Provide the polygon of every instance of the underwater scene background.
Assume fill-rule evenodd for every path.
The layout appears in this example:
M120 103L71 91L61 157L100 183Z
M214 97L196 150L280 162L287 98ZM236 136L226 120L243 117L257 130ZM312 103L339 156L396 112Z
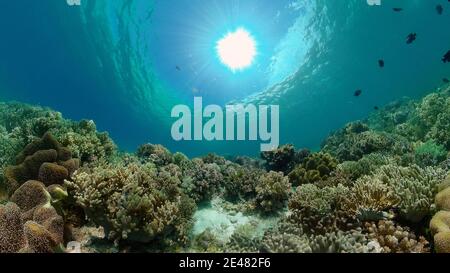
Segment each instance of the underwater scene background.
M450 2L443 0L382 0L380 6L371 6L364 0L335 1L327 0L235 0L219 1L185 0L80 0L80 6L66 1L3 0L0 6L0 252L179 252L346 253L450 252L450 84ZM249 141L223 142L173 141L171 110L178 103L192 106L194 97L202 97L205 104L249 103L280 106L280 148L260 153L259 143ZM223 65L216 51L217 42L230 32L240 28L248 30L256 42L257 54L251 66L244 70L234 71Z

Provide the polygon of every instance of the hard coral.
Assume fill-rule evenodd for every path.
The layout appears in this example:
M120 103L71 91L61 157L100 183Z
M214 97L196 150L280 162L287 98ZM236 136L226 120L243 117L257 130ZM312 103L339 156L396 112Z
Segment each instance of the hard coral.
M443 180L445 173L442 169L429 167L425 168L421 168L413 165L409 167L401 167L394 165L386 165L377 170L373 176L391 187L400 202L397 206L400 211L400 216L406 220L415 223L419 222L425 217L431 214L432 207L439 183Z
M429 242L423 237L418 237L406 227L402 227L396 224L392 221L381 220L375 223L365 223L365 231L367 232L370 239L375 240L379 243L384 253L427 253L430 251L429 246Z
M295 149L293 145L284 145L275 150L271 151L263 152L261 154L261 158L266 161L266 167L268 171L284 172L286 174L290 172L297 162L296 153Z
M20 209L15 203L9 203L5 205L0 205L0 253L13 253L17 252L24 246L25 242L25 236L22 228L23 224L21 217L21 213Z
M197 202L206 201L211 199L219 190L219 188L224 179L220 168L217 164L213 163L211 164L205 163L200 159L194 159L190 168L185 171L182 186L186 193Z
M336 167L338 162L330 154L324 153L316 153L307 157L300 165L296 166L294 170L289 173L289 178L291 183L295 186L323 181L327 180L332 171L334 171Z
M351 216L363 221L370 220L376 220L385 219L387 211L391 209L399 203L400 201L389 186L379 179L368 176L364 176L358 180L343 199L341 205L343 210Z
M275 172L271 171L271 172L260 176L256 190L257 195L256 198L257 204L261 211L265 213L271 213L283 208L285 204L288 199L291 188L291 185L288 178L284 176L282 172Z
M160 145L148 144L144 144L139 147L137 152L137 156L149 162L153 163L158 166L162 166L167 165L173 162L173 157L169 150L164 147L165 146Z
M152 164L143 164L133 163L129 165L104 165L80 170L75 173L72 181L65 181L70 192L79 205L83 207L88 217L97 224L103 226L110 239L117 241L144 242L149 242L154 240L165 241L171 240L185 243L195 205L192 200L184 195L179 187L180 183L180 178L164 169L159 169Z

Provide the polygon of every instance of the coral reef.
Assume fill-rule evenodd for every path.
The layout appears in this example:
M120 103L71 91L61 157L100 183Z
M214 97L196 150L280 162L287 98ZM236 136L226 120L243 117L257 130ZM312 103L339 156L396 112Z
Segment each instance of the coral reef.
M415 223L419 222L425 217L430 215L432 211L432 206L434 202L434 198L437 193L438 186L445 176L445 171L439 168L435 168L431 167L423 168L413 165L409 167L401 167L394 165L386 165L377 170L373 176L375 178L379 179L391 187L399 201L397 207L400 211L400 216L407 220Z
M439 192L436 196L435 202L436 208L440 211L436 214L435 214L430 223L430 229L434 237L435 251L439 253L450 253L450 173L445 180L440 184L439 188Z
M184 172L184 176L182 179L182 186L186 193L197 202L201 202L206 200L210 200L219 190L219 188L223 180L223 176L221 172L220 167L215 163L206 163L199 159L193 159L191 168L190 168Z
M94 122L85 120L78 122L67 120L63 118L61 113L53 111L49 109L20 103L6 103L0 102L0 139L5 139L5 142L0 141L0 150L4 149L8 153L2 154L0 162L6 161L0 168L13 163L11 159L17 155L23 147L41 137L48 132L52 133L61 145L70 149L74 157L84 161L92 161L98 159L113 157L117 151L116 145L109 137L107 133L100 133L96 131L96 127Z
M31 180L39 180L47 186L55 184L63 184L64 180L78 168L80 164L78 159L72 159L71 151L56 141L50 133L46 133L42 138L34 141L25 147L23 151L17 156L16 161L17 165L7 167L4 172L6 183L9 193L13 192L25 182Z
M293 145L284 145L275 150L261 153L261 158L265 161L266 167L268 171L283 172L286 174L290 172L297 162L298 158L297 159L297 154Z
M303 160L303 162L294 168L295 169L288 174L291 183L295 186L323 181L327 180L333 170L334 171L336 168L338 163L330 154L322 153L314 153Z
M450 88L445 88L418 101L406 100L391 104L375 112L366 120L350 123L327 138L320 151L298 150L292 145L284 145L273 151L261 153L261 159L235 156L227 158L214 154L192 159L181 153L172 153L163 145L143 144L135 153L119 152L106 133L98 133L93 121L75 122L63 119L61 114L44 108L15 103L0 103L0 252L43 253L62 251L64 243L75 240L82 244L81 252L168 252L323 253L405 253L450 252L450 130Z
M283 208L288 199L291 188L291 185L288 178L284 176L282 172L274 172L272 171L268 173L261 176L258 181L258 185L256 187L256 201L258 206L262 212L267 213L271 213Z
M430 251L429 247L429 243L424 237L420 236L419 238L407 228L402 227L396 224L392 221L382 220L376 223L366 223L365 230L368 234L369 238L377 241L382 249L382 253L427 253Z
M134 163L129 165L107 165L81 169L73 175L73 181L65 181L69 191L79 205L84 208L87 216L95 223L102 226L109 238L118 242L123 241L150 242L158 239L163 240L167 245L173 242L186 243L188 235L188 231L191 225L191 218L195 208L194 202L183 193L180 188L181 183L178 168L174 164L173 169L157 168L153 163L139 164Z

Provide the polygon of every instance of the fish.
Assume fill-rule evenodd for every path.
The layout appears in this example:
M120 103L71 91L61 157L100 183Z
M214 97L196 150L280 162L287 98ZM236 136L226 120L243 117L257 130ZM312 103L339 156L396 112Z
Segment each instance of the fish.
M374 110L379 110L379 108L380 107L376 106L375 105Z
M442 79L444 83L450 83L450 80L448 78L444 78Z
M417 38L417 34L415 33L410 33L407 37L407 44L412 44Z
M358 97L362 95L362 90L356 90L354 94L355 97Z
M450 62L450 50L443 56L442 60L445 64L446 63Z
M176 69L179 71L181 71L181 68L178 66L176 66Z
M393 11L398 12L404 11L403 10L403 8L393 8Z
M440 15L444 14L443 13L444 8L443 7L442 5L437 5L436 8L437 13Z
M378 62L380 67L383 68L384 68L385 64L384 60L380 59Z

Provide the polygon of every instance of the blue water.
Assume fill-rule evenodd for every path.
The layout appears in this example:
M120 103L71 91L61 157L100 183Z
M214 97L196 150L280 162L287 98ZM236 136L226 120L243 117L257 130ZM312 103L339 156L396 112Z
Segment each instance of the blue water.
M293 143L299 147L317 148L327 135L347 122L366 117L374 108L405 96L416 98L431 92L442 83L442 77L450 77L450 64L444 64L440 59L450 48L450 3L445 0L383 0L380 7L369 7L365 0L336 1L332 0L207 0L81 0L81 7L68 6L65 0L0 0L0 100L15 100L52 107L72 119L95 119L99 129L108 131L123 150L132 150L144 142L160 143L193 156L211 151L225 154L239 153L256 154L259 150L259 143L240 142L214 143L172 141L170 133L170 109L178 103L191 104L194 96L202 96L205 102L223 105L231 101L271 104L280 104L281 143ZM234 73L221 64L215 50L216 42L228 32L244 26L257 40L258 53L254 65L246 70ZM406 44L406 36L412 32L418 33L418 39L411 45ZM444 14L438 15L435 8L438 3L444 6ZM362 97L357 98L352 95L356 89L363 89ZM385 59L385 69L378 68L378 59ZM393 7L401 7L405 10L399 13L391 11Z

